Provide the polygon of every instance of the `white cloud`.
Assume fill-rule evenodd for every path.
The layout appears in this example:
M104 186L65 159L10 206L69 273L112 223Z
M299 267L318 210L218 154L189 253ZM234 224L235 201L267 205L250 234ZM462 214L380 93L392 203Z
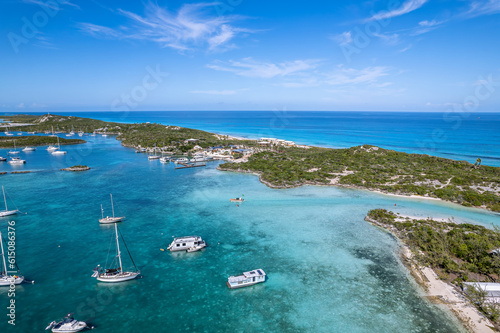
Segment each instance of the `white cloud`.
M163 47L168 47L180 50L188 50L203 47L211 51L225 47L233 47L229 44L236 36L246 33L251 33L255 31L234 26L234 22L244 18L240 16L232 15L225 16L217 15L214 8L215 3L184 4L177 12L170 11L148 2L145 6L145 12L143 16L119 8L117 12L130 20L130 25L111 28L89 23L80 23L79 27L84 32L92 35L101 37L145 40L157 43Z
M233 95L237 93L237 91L233 90L206 90L202 91L198 90L199 91L190 91L190 93L195 94L200 94L217 95Z
M20 109L26 108L25 107L25 103L23 102L20 103L15 106L15 108Z
M369 18L368 21L377 20L382 20L403 15L411 12L423 6L428 0L408 0L402 4L402 6L397 9L390 11L383 11L376 14Z
M80 29L80 30L86 33L95 37L114 37L119 38L122 34L118 31L111 28L106 27L90 23L80 23L77 25Z
M412 48L413 45L411 44L406 47L398 51L399 53L403 53L407 51Z
M337 42L341 45L345 45L349 44L353 41L352 36L352 32L350 31L346 31L336 36L332 36L331 39Z
M399 34L396 33L392 34L373 33L373 36L379 38L385 42L385 43L393 45L398 43L399 41Z
M231 72L239 76L258 78L266 78L283 77L311 70L317 67L320 61L311 59L305 60L299 60L283 62L279 63L261 62L256 61L251 58L245 58L240 61L217 62L207 65L207 67L215 70Z
M80 6L69 1L64 1L60 0L54 1L31 0L23 0L23 2L31 4L35 4L40 6L49 8L53 10L58 10L62 9L58 6L61 4L62 5L66 5L74 7L81 10Z
M376 66L374 67L367 67L362 69L346 68L340 67L332 73L328 74L327 79L324 81L328 84L333 85L346 85L367 84L371 84L377 82L381 78L389 74L389 68L381 66Z
M415 36L423 34L431 31L435 29L439 26L447 22L446 20L442 21L433 20L429 21L430 20L423 20L425 21L420 21L417 27L413 29L414 31L409 35Z
M496 0L489 0L487 1L475 1L471 2L469 9L464 15L467 17L475 17L485 15L489 15L493 14L500 13L500 1Z

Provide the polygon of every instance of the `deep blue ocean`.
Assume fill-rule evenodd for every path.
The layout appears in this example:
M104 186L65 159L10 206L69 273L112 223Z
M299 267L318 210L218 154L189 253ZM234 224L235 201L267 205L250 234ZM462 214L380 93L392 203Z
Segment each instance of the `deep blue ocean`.
M31 153L21 153L27 164L16 168L0 162L0 171L29 170L33 173L0 175L10 209L17 207L24 213L10 218L0 218L0 231L6 233L8 221L15 221L17 263L26 277L36 282L16 287L16 327L7 323L7 304L11 300L5 287L0 287L0 332L41 332L49 322L72 312L77 319L90 321L98 332L460 332L462 328L447 310L426 300L398 258L398 243L393 237L362 220L370 208L384 208L408 215L447 218L490 226L500 226L500 215L485 211L433 200L396 197L359 190L312 186L281 190L267 188L253 175L216 171L217 162L211 162L204 168L175 170L173 164L162 164L121 145L114 137L84 136L86 144L63 147L69 154L60 157L52 156L42 147ZM418 140L432 139L432 132L441 131L441 138L428 153L473 161L480 155L484 164L499 165L498 133L500 114L480 114L463 120L458 129L437 114L311 113L286 112L281 118L275 113L226 112L150 113L70 113L75 115L125 122L159 122L254 138L263 137L283 138L306 144L344 147L367 143L410 152L420 150ZM99 224L100 205L110 212L109 193L113 193L116 213L128 217L119 226L143 278L114 285L100 283L91 277L93 267L107 262L114 229ZM201 235L209 245L204 251L190 254L162 252L174 236ZM226 286L227 276L262 267L269 276L266 283L238 290L229 290ZM88 164L92 170L73 174L58 169L76 164ZM239 206L228 201L242 194L246 200ZM123 249L125 268L132 264ZM7 149L0 149L0 155L6 155Z

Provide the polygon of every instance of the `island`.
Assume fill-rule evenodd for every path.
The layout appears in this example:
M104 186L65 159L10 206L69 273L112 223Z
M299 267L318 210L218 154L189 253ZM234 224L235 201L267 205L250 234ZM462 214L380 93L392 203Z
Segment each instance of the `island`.
M75 165L70 167L61 169L61 171L68 171L77 172L90 170L90 167L89 167L85 165Z
M404 264L410 271L416 282L420 284L435 301L448 305L463 323L474 331L494 331L487 327L493 325L497 331L500 326L500 304L487 300L486 293L480 288L473 288L476 282L498 283L500 278L500 232L498 228L490 229L482 226L466 223L456 223L452 219L438 221L431 218L426 219L404 216L382 209L373 209L368 212L365 220L382 229L389 232L399 240L402 246L401 256ZM488 318L490 322L482 320L477 311Z
M31 136L18 136L14 137L8 136L0 136L0 148L9 148L29 146L38 146L53 145L57 145L58 143L57 137L45 136L39 136L33 135ZM59 138L59 145L67 145L82 144L86 142L85 140L77 139L71 139Z
M265 185L275 188L288 188L306 185L327 185L363 189L396 195L415 196L439 199L471 207L477 207L500 212L500 168L482 165L479 157L474 164L464 161L459 161L422 154L410 154L369 145L365 145L342 149L335 149L298 145L291 141L268 138L253 140L235 137L175 126L151 123L125 124L78 117L47 114L41 116L27 115L1 116L5 121L9 121L12 130L35 131L49 133L53 130L60 133L65 133L76 129L89 133L113 134L123 146L133 148L140 152L157 152L173 155L191 155L196 153L224 160L217 168L222 171L242 172L256 174ZM41 140L46 140L47 137L33 136ZM16 127L16 123L24 124Z

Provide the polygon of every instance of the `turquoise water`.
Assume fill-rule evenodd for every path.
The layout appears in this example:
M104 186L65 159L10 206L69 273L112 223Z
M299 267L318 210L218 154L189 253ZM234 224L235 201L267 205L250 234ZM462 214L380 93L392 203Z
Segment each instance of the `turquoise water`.
M214 161L205 168L174 170L175 166L147 160L146 156L120 146L118 140L98 136L87 144L63 147L69 154L57 159L41 149L31 154L21 153L29 162L22 168L39 171L29 174L9 174L0 176L8 194L9 206L17 205L26 215L15 215L18 263L26 277L37 282L33 285L20 285L16 291L16 327L9 326L5 315L0 316L0 332L41 332L49 322L71 311L78 319L91 321L100 332L145 332L186 332L456 332L462 329L444 310L427 302L409 277L397 257L397 240L362 220L369 209L380 207L411 215L447 217L489 225L500 225L500 215L431 200L401 198L357 190L309 186L294 189L278 190L266 188L254 175L218 172ZM109 213L109 193L113 193L117 213L128 217L119 227L144 278L115 285L103 284L90 277L95 266L105 264L113 234L113 227L99 225L100 205ZM209 245L202 253L173 253L159 251L176 236L201 235ZM266 283L238 290L229 290L225 285L228 276L261 267L269 275ZM88 172L72 173L56 170L75 164L87 164L93 168ZM1 308L5 310L9 298L5 289L0 289ZM239 206L229 202L229 198L244 194L246 201ZM5 233L8 219L1 218L0 228ZM1 163L0 171L10 171L10 166Z

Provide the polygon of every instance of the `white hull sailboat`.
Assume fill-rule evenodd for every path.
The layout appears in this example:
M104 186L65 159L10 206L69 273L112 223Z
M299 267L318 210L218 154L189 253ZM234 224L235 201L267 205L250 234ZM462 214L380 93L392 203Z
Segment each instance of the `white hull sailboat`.
M4 187L2 185L3 197L4 197L5 209L4 211L0 211L0 217L3 217L17 214L20 211L18 210L9 210L7 204Z
M55 151L54 149L52 152L52 155L63 155L67 153L66 151L62 151L60 150L60 146L59 137L57 137L58 145L58 146Z
M125 220L125 217L123 216L119 217L115 217L114 211L114 207L113 203L112 194L110 194L112 211L112 216L108 216L104 218L102 204L101 207L101 211L102 217L103 218L99 219L99 223L103 224L116 223Z
M8 273L5 256L3 246L3 241L1 231L0 233L0 244L2 260L3 260L2 272L0 272L0 286L8 286L12 284L16 285L20 284L24 281L24 277L20 275L8 275Z
M98 281L110 283L114 283L126 281L135 279L136 277L140 275L140 271L136 267L131 255L130 256L130 252L128 252L134 266L135 271L123 271L123 268L119 244L118 231L118 227L116 223L115 226L116 244L117 254L114 261L119 260L115 263L119 266L116 268L111 268L105 269L98 265L94 270L92 277L95 277ZM122 236L122 240L124 243L128 251L127 247Z
M16 142L14 139L14 150L11 150L7 153L10 155L18 154L21 152L17 150L16 149Z

